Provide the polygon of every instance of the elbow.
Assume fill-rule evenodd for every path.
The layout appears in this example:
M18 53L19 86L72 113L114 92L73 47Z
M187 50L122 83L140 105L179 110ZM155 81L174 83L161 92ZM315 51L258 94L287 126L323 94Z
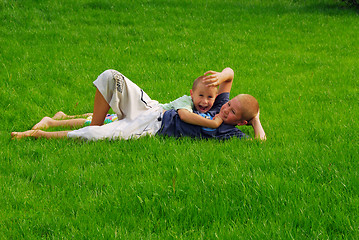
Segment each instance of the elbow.
M228 67L226 69L230 75L234 77L234 70L232 68Z
M177 112L179 116L179 117L183 122L186 118L186 111L185 110L179 109Z
M234 73L233 69L229 67L226 67L227 71L229 71L233 73Z

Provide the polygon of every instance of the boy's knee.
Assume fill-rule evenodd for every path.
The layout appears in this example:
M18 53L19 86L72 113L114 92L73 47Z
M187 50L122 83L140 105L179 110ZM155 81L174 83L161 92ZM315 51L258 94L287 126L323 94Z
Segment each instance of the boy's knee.
M112 69L108 69L101 73L96 81L99 82L101 82L100 85L105 86L106 89L111 89L112 92L116 88L118 92L122 93L125 83L125 78L121 73L117 71ZM95 84L97 87L99 86Z
M108 86L112 86L114 83L114 73L118 71L110 69L109 69L103 72L98 76L97 81L102 82L102 84Z
M108 80L112 80L113 78L113 72L116 70L109 69L107 70L105 70L101 75L100 74L101 78Z

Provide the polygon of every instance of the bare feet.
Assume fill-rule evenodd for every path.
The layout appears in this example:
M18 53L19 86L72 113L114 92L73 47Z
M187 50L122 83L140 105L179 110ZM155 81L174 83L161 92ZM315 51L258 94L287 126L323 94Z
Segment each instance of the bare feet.
M35 125L34 126L32 129L32 130L45 129L49 128L50 127L50 123L53 119L49 117L44 117L40 122Z
M73 115L75 116L65 114L64 112L60 111L56 113L52 118L52 119L57 120L71 119L78 118L87 118L88 116L92 116L93 114L94 113L89 113L78 115Z
M64 112L60 111L56 113L52 118L52 119L57 120L59 120L67 118L67 116Z
M29 131L21 132L12 132L11 135L13 139L15 138L19 139L25 137L38 137L37 133L41 130L27 130Z

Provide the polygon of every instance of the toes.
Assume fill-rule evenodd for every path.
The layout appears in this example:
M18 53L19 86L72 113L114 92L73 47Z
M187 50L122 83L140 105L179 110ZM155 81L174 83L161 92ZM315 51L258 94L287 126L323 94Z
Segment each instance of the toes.
M16 137L18 134L18 132L11 132L11 136L12 138L16 138Z

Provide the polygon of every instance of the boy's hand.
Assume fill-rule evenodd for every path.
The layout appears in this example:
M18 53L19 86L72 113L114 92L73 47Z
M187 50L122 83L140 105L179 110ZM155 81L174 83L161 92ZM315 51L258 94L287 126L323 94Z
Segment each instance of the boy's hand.
M213 119L213 120L217 126L216 128L217 128L223 123L223 119L218 115L220 114L216 114L214 118Z
M225 92L230 92L234 76L234 72L231 68L227 67L220 72L212 71L208 71L204 74L205 76L203 79L203 83L207 85L209 87L215 87L219 86L218 91L218 95Z
M204 75L208 75L209 76L205 76L203 79L203 83L205 83L208 87L213 86L219 86L224 80L221 72L218 72L210 70L211 71L207 71ZM207 74L211 74L209 75Z

